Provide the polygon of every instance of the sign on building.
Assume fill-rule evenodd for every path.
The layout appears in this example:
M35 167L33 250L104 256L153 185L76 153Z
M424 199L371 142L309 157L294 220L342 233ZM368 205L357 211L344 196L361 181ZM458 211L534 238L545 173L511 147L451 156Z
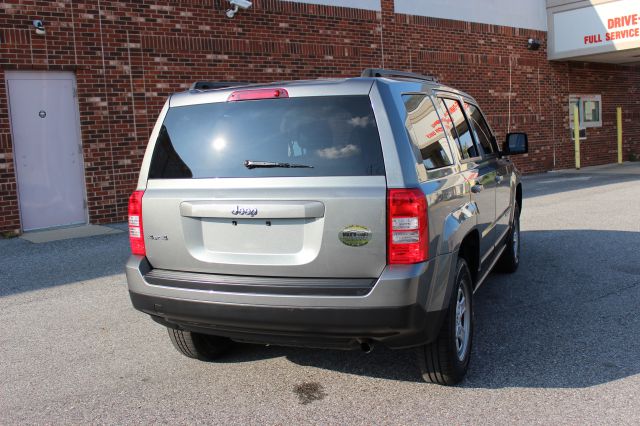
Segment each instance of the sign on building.
M619 0L608 2L568 2L548 9L549 27L549 59L564 59L624 51L632 49L640 49L640 0ZM622 53L602 56L603 62L625 63L634 61L633 56Z

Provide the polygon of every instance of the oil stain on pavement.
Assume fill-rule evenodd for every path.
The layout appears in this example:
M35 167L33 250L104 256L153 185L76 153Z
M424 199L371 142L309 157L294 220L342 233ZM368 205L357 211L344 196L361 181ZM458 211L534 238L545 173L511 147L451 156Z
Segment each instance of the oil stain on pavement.
M324 391L323 387L320 383L314 382L304 382L299 384L294 387L294 392L298 397L301 404L306 405L316 401L322 400L327 395Z

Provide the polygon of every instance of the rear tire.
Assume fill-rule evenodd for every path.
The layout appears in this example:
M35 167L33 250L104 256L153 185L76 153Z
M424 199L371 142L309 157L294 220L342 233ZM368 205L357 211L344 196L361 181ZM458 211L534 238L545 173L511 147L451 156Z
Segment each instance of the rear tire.
M509 273L513 273L517 271L519 265L520 255L520 221L519 223L520 212L518 204L516 204L515 208L513 221L507 238L506 247L499 260L497 265L497 269L502 272Z
M443 324L438 336L434 342L418 347L418 363L423 379L427 382L445 385L455 385L463 379L467 371L470 359L473 331L472 279L467 263L464 259L459 258L457 262L455 283Z
M171 341L176 350L187 357L204 361L212 361L218 358L228 351L232 345L232 341L227 338L202 334L169 328L167 328L168 333Z

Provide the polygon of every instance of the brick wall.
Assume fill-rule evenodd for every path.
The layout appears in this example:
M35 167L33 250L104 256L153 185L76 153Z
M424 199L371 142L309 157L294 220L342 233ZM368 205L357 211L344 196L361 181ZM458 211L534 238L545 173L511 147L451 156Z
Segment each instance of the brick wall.
M640 69L577 63L550 63L546 58L546 33L515 28L395 14L392 0L382 0L382 12L266 0L256 0L250 11L240 11L233 20L223 16L228 4L225 0L135 1L63 0L53 1L0 1L0 231L20 229L4 70L68 70L76 73L90 219L93 224L125 220L128 195L132 191L150 130L168 94L185 89L196 79L268 82L276 80L358 75L363 68L382 66L433 74L443 82L469 92L479 100L500 140L509 129L529 132L531 154L516 161L525 173L573 166L573 149L568 130L568 93L593 93L603 95L603 128L588 130L588 138L583 145L583 166L616 161L615 105L624 107L625 159L633 152L640 155L640 103L638 96ZM36 36L30 21L34 19L45 20L46 36ZM526 40L532 36L544 42L540 51L526 50Z

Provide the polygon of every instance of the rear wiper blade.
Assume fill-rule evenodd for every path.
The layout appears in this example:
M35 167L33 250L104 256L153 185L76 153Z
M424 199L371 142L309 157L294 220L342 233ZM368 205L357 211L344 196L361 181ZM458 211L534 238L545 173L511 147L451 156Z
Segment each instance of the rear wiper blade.
M244 166L249 169L258 168L313 168L313 166L309 165L280 162L260 161L244 160Z

